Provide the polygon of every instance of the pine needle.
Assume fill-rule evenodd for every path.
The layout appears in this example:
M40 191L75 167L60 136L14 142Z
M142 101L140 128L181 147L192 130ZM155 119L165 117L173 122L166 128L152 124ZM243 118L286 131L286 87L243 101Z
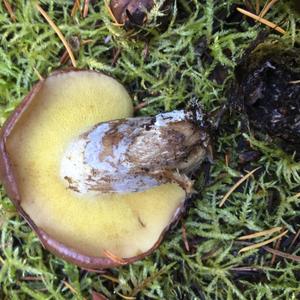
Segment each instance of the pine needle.
M120 23L116 20L116 19L111 9L108 1L110 0L104 0L104 2L105 6L108 11L108 12L114 23L112 23L116 26L118 26L121 27L125 25Z
M187 239L186 228L185 224L186 223L182 222L182 239L183 239L186 251L188 252L190 251L190 247Z
M255 238L268 235L273 233L276 232L280 231L283 228L281 227L276 227L274 228L273 228L266 230L258 232L243 236L239 237L238 240L246 240Z
M120 296L122 299L129 300L135 300L136 298L137 297L127 296L126 296L118 292L115 293Z
M125 260L122 258L117 256L108 250L104 250L104 255L112 260L112 261L122 265L126 265L127 264L126 260Z
M287 230L277 236L262 242L251 245L243 248L239 250L239 253L245 252L251 250L259 248L268 244L280 238L285 235L289 231Z
M78 293L72 286L72 285L67 282L68 281L63 280L63 283L73 294L78 295Z
M272 248L267 246L266 246L264 247L263 248L263 249L271 253L276 255L277 256L282 257L288 259L290 259L297 262L300 262L300 256L295 255L291 254L278 250Z
M282 239L283 238L280 238L276 241L275 246L275 250L278 250L280 246ZM274 252L271 260L270 265L271 267L275 262L277 256Z
M259 15L259 17L263 18L268 12L271 8L278 0L271 0L268 4L268 1L267 1L265 6Z
M256 0L256 14L259 14L260 2L260 0Z
M272 22L267 20L264 18L258 16L248 11L241 8L237 8L238 11L243 14L254 19L254 20L258 21L263 24L266 25L271 28L285 35L286 31L280 27L276 24Z
M89 6L89 0L85 0L84 3L83 13L83 17L86 18L88 14Z
M119 280L117 278L104 274L100 276L104 278L105 278L113 282L118 283L119 283Z
M259 167L258 167L247 174L243 177L237 182L234 185L225 195L221 201L219 205L219 207L222 207L226 201L235 190L246 180L254 173L259 169L261 168Z
M70 57L73 67L77 68L76 67L76 61L71 49L71 48L63 35L60 30L47 14L38 3L36 3L36 7L37 9L43 16L52 28L56 33L64 45Z
M5 264L5 260L0 256L0 262L3 266Z
M288 248L288 251L290 251L294 245L297 239L299 238L300 234L300 230L299 228L293 239L291 243Z
M75 0L74 3L73 7L71 11L71 16L74 17L78 10L79 8L80 10L80 0Z
M43 77L35 67L33 67L33 69L35 73L41 82L41 80L45 80L44 79Z
M23 276L22 278L21 276L21 280L26 281L41 281L44 279L40 276L41 277L31 276Z

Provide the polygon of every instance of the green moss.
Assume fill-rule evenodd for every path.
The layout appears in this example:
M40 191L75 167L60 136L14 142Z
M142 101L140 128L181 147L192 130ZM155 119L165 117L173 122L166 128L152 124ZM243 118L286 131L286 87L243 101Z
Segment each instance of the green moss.
M90 299L92 291L102 293L110 299L132 299L124 297L135 297L139 299L297 299L300 295L299 279L300 265L294 261L278 258L271 264L272 255L262 250L237 254L243 245L236 241L237 237L253 231L258 231L277 226L285 226L290 232L282 241L280 249L298 255L299 240L292 248L288 249L291 239L299 228L300 216L300 198L293 196L299 191L300 183L299 164L271 143L256 140L251 133L241 134L240 121L236 115L223 121L215 148L215 161L211 169L209 183L203 188L203 173L196 182L202 193L190 202L190 207L182 222L185 224L190 251L186 251L182 238L181 222L173 228L157 251L147 258L132 265L97 274L82 270L57 258L43 250L36 236L16 213L14 208L2 189L0 189L0 220L1 230L0 265L0 299ZM91 40L79 48L75 53L79 68L94 69L112 74L127 86L136 104L146 101L147 105L139 111L140 116L185 106L191 98L197 97L207 111L215 111L226 101L226 88L233 75L233 69L243 52L264 27L241 19L231 6L239 1L199 1L179 0L174 8L174 16L168 29L162 34L153 33L153 37L149 43L149 53L145 59L145 42L141 40L127 39L125 31L112 25L102 0L90 7L88 17L83 19L78 12L74 17L70 17L73 1L56 1L41 1L43 6L68 39L76 37L83 41ZM35 69L44 76L61 66L60 59L64 51L63 45L49 26L35 9L32 1L11 1L18 21L12 22L2 4L0 8L0 121L1 125L37 80ZM233 193L222 208L218 206L223 196L245 171L237 164L241 140L248 141L254 149L261 153L260 159L247 166L251 169L261 166L254 179L249 180ZM279 1L265 17L287 29L286 40L292 45L299 37L299 22L297 16L285 2ZM112 64L116 50L120 48L120 55L114 66ZM225 154L230 154L229 163L225 161Z

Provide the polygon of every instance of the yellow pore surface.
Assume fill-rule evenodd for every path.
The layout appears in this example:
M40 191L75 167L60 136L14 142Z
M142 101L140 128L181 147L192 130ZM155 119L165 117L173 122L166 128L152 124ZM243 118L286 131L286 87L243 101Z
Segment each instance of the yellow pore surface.
M168 225L177 208L184 199L185 193L180 187L174 184L167 184L142 192L124 195L108 194L91 198L80 196L66 188L60 177L60 161L64 151L71 140L95 124L108 120L127 117L132 115L132 105L130 97L122 86L112 78L93 72L81 71L56 75L47 78L42 88L18 122L8 140L7 146L13 165L22 198L22 207L37 225L57 240L83 254L99 257L103 256L103 251L107 250L120 257L131 257L147 251L155 244L164 228Z

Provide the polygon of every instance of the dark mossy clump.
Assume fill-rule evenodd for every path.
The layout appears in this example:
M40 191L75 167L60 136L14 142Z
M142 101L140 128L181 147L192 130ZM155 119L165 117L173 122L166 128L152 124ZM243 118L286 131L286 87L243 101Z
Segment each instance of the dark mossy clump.
M279 141L282 145L288 146L289 150L300 152L300 52L300 48L290 46L281 41L267 41L260 44L246 54L236 68L235 73L236 81L233 86L231 98L234 105L247 114L250 125L258 132L266 134Z
M291 3L292 8L295 9L296 12L299 13L300 13L300 4L299 0L292 0Z

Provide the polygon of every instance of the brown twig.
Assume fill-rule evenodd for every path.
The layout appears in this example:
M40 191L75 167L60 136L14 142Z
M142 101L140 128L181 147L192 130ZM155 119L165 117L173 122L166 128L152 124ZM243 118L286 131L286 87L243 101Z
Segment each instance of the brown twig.
M16 17L10 4L7 0L3 0L4 5L9 15L13 22L16 22Z
M280 27L276 24L272 22L258 16L248 11L241 8L237 8L238 11L243 14L254 19L254 20L258 21L263 24L266 25L271 28L283 34L287 33L286 32L285 30Z
M47 14L38 3L36 3L36 7L38 11L39 11L49 24L56 33L62 42L69 54L73 67L77 68L75 67L77 66L75 58L73 54L70 46L63 35L60 30Z

